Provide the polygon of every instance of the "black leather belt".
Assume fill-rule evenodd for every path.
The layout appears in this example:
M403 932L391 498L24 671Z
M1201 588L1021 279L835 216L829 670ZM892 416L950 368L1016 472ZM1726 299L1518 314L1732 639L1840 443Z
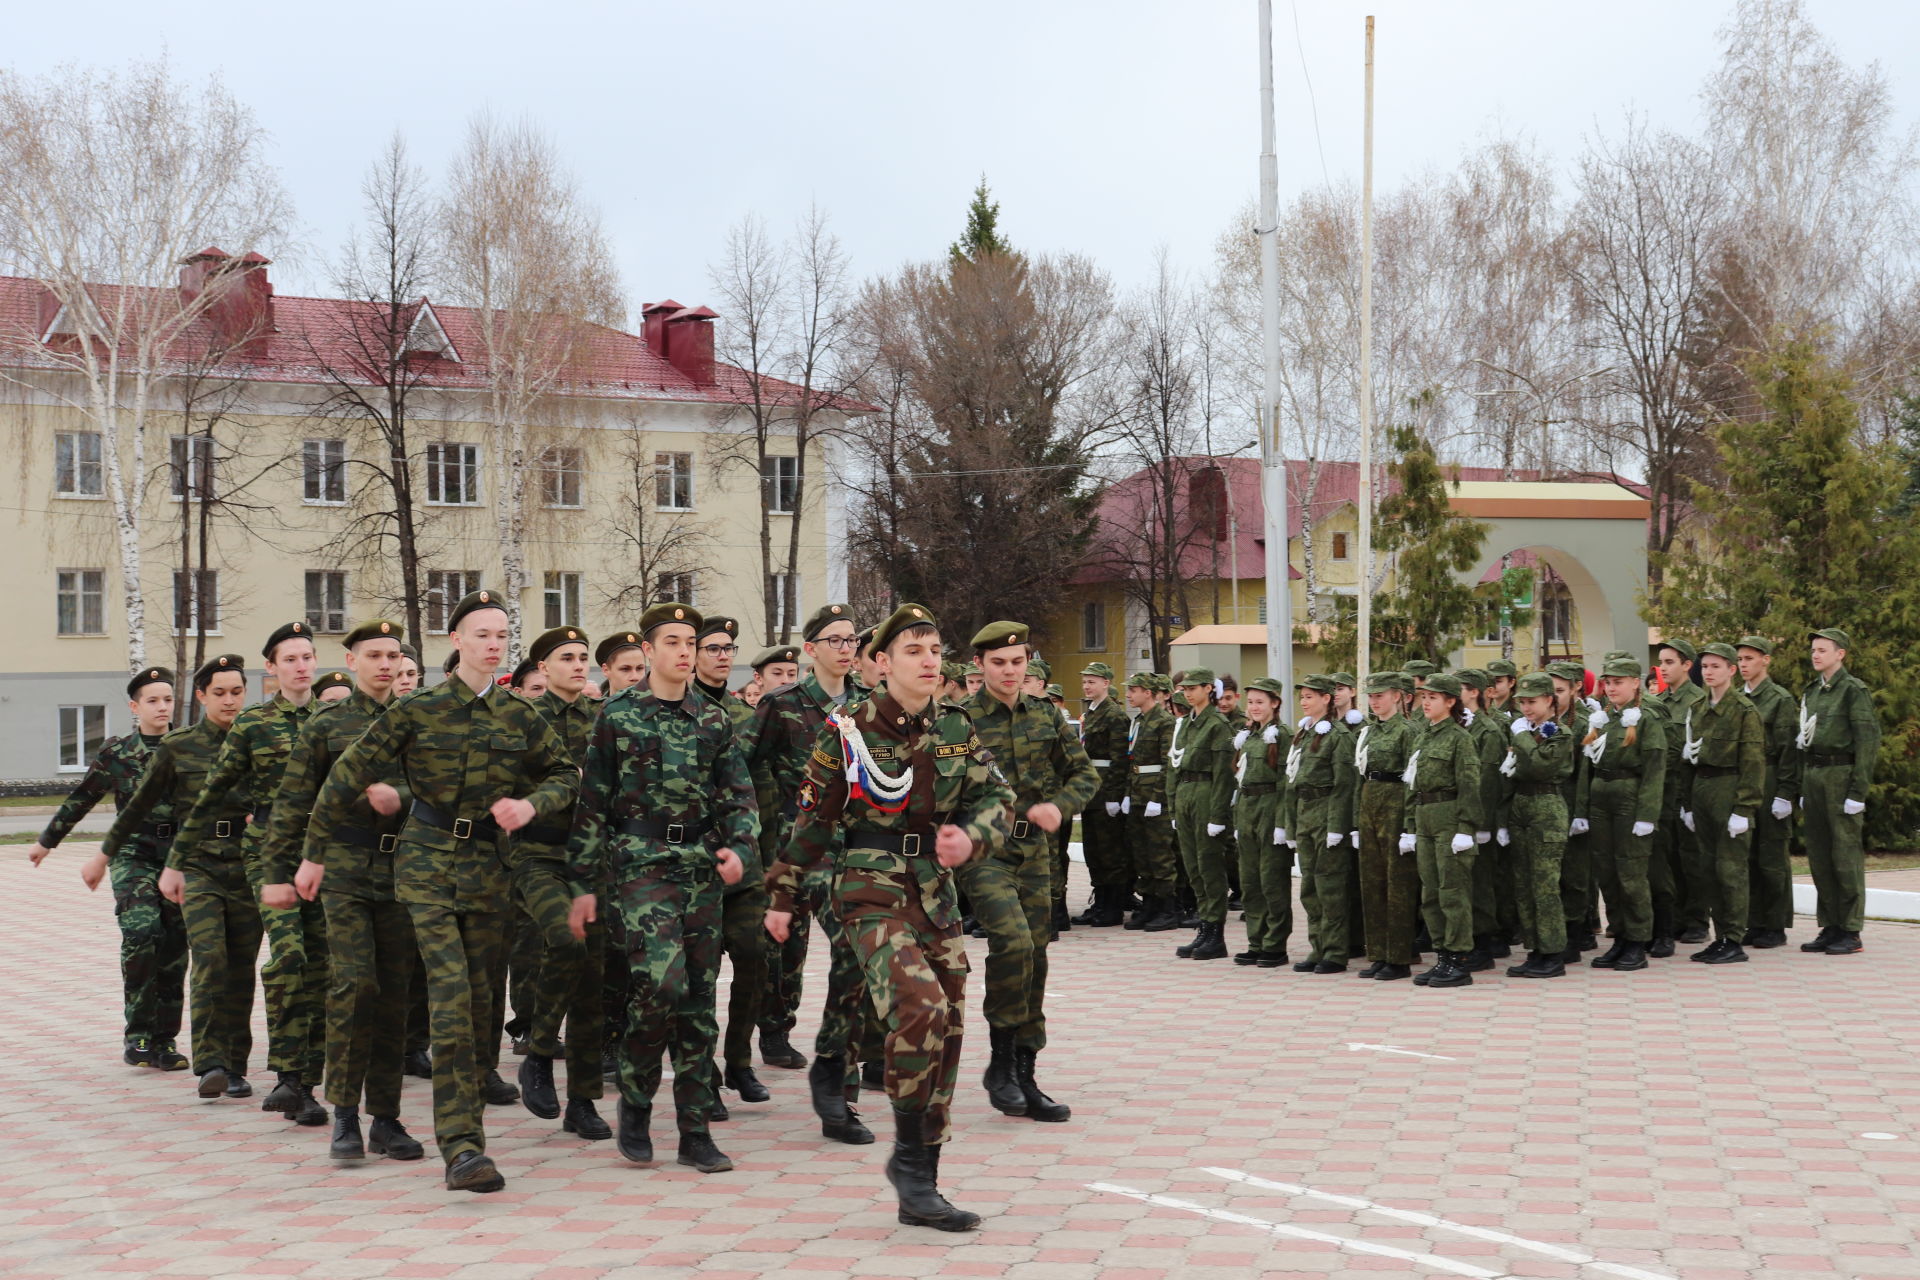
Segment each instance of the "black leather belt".
M257 826L263 826L269 820L271 812L271 804L255 808L252 814L252 823Z
M1609 770L1595 768L1592 776L1601 780L1620 780L1638 778L1642 775L1639 770Z
M1530 796L1561 795L1561 784L1550 782L1528 782L1516 784L1515 789L1517 794Z
M223 819L214 821L212 833L212 837L218 839L228 839L238 837L245 829L246 823L233 820Z
M1457 799L1457 790L1434 790L1416 793L1414 798L1417 804L1430 804L1451 801ZM1557 791L1557 786L1550 784L1545 784L1549 791Z
M364 827L348 826L335 827L331 834L335 839L364 848L376 848L381 854L393 853L398 847L398 834L380 834Z
M1850 766L1854 763L1854 754L1850 752L1842 752L1807 750L1806 755L1806 763L1818 767L1827 767Z
M498 832L497 823L490 815L479 819L457 818L449 819L438 810L424 801L416 799L412 803L410 814L427 825L451 834L457 839L469 839L476 833L491 835Z
M1252 796L1260 796L1276 793L1277 785L1272 783L1260 783L1243 786L1241 790L1243 795Z
M623 835L657 839L673 844L690 844L698 841L714 827L712 820L669 823L656 819L624 819L616 824L616 830Z
M142 830L144 834L159 840L168 840L173 837L177 829L176 824L169 822L148 822L143 824Z
M1405 785L1404 770L1368 770L1363 776L1366 781L1373 782L1393 783Z
M935 832L931 828L923 831L895 832L861 831L848 835L846 847L850 849L873 849L910 857L932 852Z
M1739 771L1738 766L1723 766L1695 765L1694 770L1694 778L1713 778L1736 775Z
M1331 784L1323 786L1296 786L1294 790L1297 797L1303 799L1317 799L1332 795L1335 789Z

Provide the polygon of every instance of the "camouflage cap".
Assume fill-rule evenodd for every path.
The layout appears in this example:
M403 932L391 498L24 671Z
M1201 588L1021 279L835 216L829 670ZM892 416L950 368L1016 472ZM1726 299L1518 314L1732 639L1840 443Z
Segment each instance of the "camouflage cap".
M949 660L941 662L941 674L943 681L954 683L964 683L964 669L957 663Z
M1258 691L1267 694L1282 703L1286 702L1287 692L1284 686L1275 678L1268 676L1262 676L1249 682L1246 688L1248 692Z
M1027 673L1028 677L1038 677L1043 681L1050 680L1051 670L1049 664L1043 659L1035 657L1029 661Z
M1702 657L1711 655L1720 658L1730 664L1735 664L1738 660L1737 652L1733 646L1724 642L1712 642L1702 646L1700 652Z
M1621 659L1630 659L1636 657L1631 651L1620 649L1612 649L1605 652L1600 659L1603 664Z
M1215 674L1210 668L1200 667L1194 667L1178 673L1178 682L1182 687L1202 685L1210 685L1214 682Z
M1130 688L1136 687L1146 689L1151 692L1157 689L1157 677L1155 673L1144 671L1131 673L1126 682L1126 686Z
M1638 680L1644 676L1641 664L1631 658L1615 658L1605 663L1602 670L1603 678L1630 678Z
M1365 692L1369 694L1394 692L1395 693L1411 693L1414 688L1411 677L1402 671L1374 672L1367 679Z
M714 635L724 635L730 640L737 639L739 632L739 624L737 620L721 615L704 616L696 628L696 643Z
M589 646L588 636L577 627L557 627L544 632L533 640L528 649L528 659L536 663L545 660L561 648L570 644L580 645L583 649Z
M1549 675L1542 671L1534 671L1518 678L1514 691L1515 697L1554 697L1555 688Z
M1293 684L1296 689L1306 689L1316 692L1330 695L1335 692L1335 683L1330 676L1323 674L1313 674L1298 677Z
M610 664L614 656L622 650L639 647L640 634L637 630L617 632L604 638L594 650L595 661L603 667Z
M192 684L196 690L204 691L216 675L230 671L245 677L244 657L232 654L223 654L208 659L195 673Z
M1825 628L1810 632L1809 640L1818 638L1828 640L1840 649L1850 651L1852 646L1848 632L1838 628Z
M1437 673L1440 669L1437 664L1424 660L1415 659L1404 662L1401 669L1409 675L1418 678L1423 678Z
M138 700L142 689L153 684L165 684L171 687L176 683L176 677L171 669L159 665L143 669L132 676L127 685L127 695L130 700Z
M270 634L261 652L264 658L272 661L277 645L291 639L304 639L312 643L312 632L305 621L295 621L281 625Z
M1580 685L1584 683L1585 669L1579 663L1562 660L1548 663L1544 669L1545 673L1552 677L1565 680L1575 685Z
M1672 649L1688 662L1694 661L1698 656L1698 650L1689 642L1682 638L1675 637L1663 639L1658 647Z
M1517 665L1509 659L1502 657L1488 660L1483 667L1493 678L1507 677L1516 678L1519 673Z
M792 646L775 646L764 650L753 658L750 664L751 668L758 671L771 664L786 662L797 663L799 659L799 651Z
M687 605L676 602L662 602L652 606L643 613L640 620L640 634L646 639L659 627L672 624L683 624L692 628L697 636L703 619L699 611Z
M975 633L970 642L970 647L977 651L1027 644L1030 628L1024 623L1008 621L999 621L988 624Z
M1773 653L1773 642L1769 639L1756 635L1748 635L1740 638L1736 647L1750 649L1769 656Z
M1112 681L1115 673L1110 665L1102 661L1093 661L1083 668L1080 674L1084 677L1094 677Z
M1050 700L1059 700L1064 701L1065 696L1061 686L1054 684L1048 684L1045 688L1043 696Z
M1488 686L1490 679L1487 672L1478 668L1463 667L1454 670L1451 674L1464 686L1473 688L1479 691L1484 691Z
M1461 698L1461 681L1454 675L1444 672L1435 672L1425 678L1425 691L1438 693L1456 698Z
M906 602L875 627L869 646L870 651L877 652L886 650L894 638L902 632L916 626L931 626L937 629L938 623L930 609L923 605Z
M314 686L316 693L326 688L337 687L344 687L347 691L352 692L356 686L352 678L344 672L335 671L321 678Z
M344 647L350 649L359 644L368 640L388 638L400 641L404 633L401 626L389 620L381 619L368 619L347 632L342 641Z
M813 641L832 623L844 621L850 625L854 625L852 612L850 606L844 603L829 603L814 612L808 619L802 629L802 641Z
M458 601L448 619L447 628L449 633L456 629L461 621L470 614L489 609L507 611L504 601L498 594L484 588L470 593Z
M1156 687L1156 692L1163 694L1171 694L1175 688L1173 678L1170 674L1162 673L1155 673Z
M1355 688L1358 683L1357 677L1352 672L1337 671L1330 674L1330 678L1337 687Z
M976 662L969 661L963 665L963 674L966 676L982 676L985 674Z

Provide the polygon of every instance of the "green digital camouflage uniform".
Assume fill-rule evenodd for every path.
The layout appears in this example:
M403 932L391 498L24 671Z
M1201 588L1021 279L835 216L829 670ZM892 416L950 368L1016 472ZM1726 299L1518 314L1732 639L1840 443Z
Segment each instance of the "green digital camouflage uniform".
M953 704L932 704L923 714L909 715L883 687L848 712L877 767L897 776L910 766L913 782L901 808L891 813L850 795L839 731L830 724L821 730L796 797L800 814L771 885L773 911L793 911L807 870L831 856L835 861L832 893L835 910L860 960L876 1011L885 1018L884 1077L893 1110L923 1116L923 1141L934 1145L950 1138L950 1107L959 1068L968 962L953 874L936 860L935 840L942 824L958 826L971 840L976 861L1007 840L1015 795L978 739L968 714Z
M1011 708L983 690L960 703L973 722L978 739L1016 795L1007 838L959 871L958 881L988 939L983 1011L989 1027L1013 1032L1016 1047L1041 1050L1047 1043L1044 1007L1054 883L1051 834L1025 819L1031 807L1047 802L1059 807L1063 826L1084 807L1101 783L1101 776L1061 711L1043 698L1018 693Z
M328 977L324 911L319 902L299 901L291 908L269 908L255 901L263 922L268 958L260 973L268 1033L268 1068L277 1072L299 1072L309 1085L318 1082L325 1064L325 1023ZM175 843L190 859L209 833L229 793L244 795L251 817L240 843L247 879L256 894L262 884L260 854L276 792L294 743L317 702L311 699L299 707L278 694L272 700L243 709L234 721L194 808L182 824Z
M1702 686L1691 681L1648 698L1658 703L1669 724L1667 739L1668 760L1663 788L1663 813L1649 865L1656 938L1673 937L1692 928L1704 929L1711 890L1695 833L1687 829L1679 816L1691 792L1691 764L1682 758L1685 736L1683 727L1689 712L1706 701Z
M158 893L158 877L173 830L171 805L163 800L152 808L144 826L119 845L108 866L121 942L120 959L123 984L124 1036L128 1043L145 1038L154 1047L173 1041L180 1032L187 968L186 932L181 909ZM135 733L106 741L84 775L39 836L38 843L49 850L57 847L101 799L112 793L117 812L127 809L161 737Z
M358 1107L364 1099L369 1115L383 1120L399 1117L411 974L418 954L409 913L393 898L393 854L411 797L401 779L389 778L400 794L401 809L393 815L377 814L362 792L352 803L346 819L324 829L308 820L334 764L389 706L357 690L346 698L316 707L294 745L274 801L261 852L261 883L290 884L303 860L325 868L318 899L325 916L329 983L326 1002L324 1096L335 1107Z
M1415 743L1406 814L1410 832L1416 836L1416 854L1422 887L1422 912L1429 935L1437 950L1464 955L1475 948L1473 866L1478 846L1470 841L1484 826L1479 757L1472 736L1464 725L1450 716L1428 724ZM1465 850L1455 849L1456 838L1463 835L1471 842Z
M1285 752L1277 725L1250 726L1239 746L1238 795L1233 807L1237 830L1241 891L1249 951L1284 958L1293 928L1292 855L1286 844L1275 841L1286 786L1284 771Z
M250 807L244 789L234 787L212 799L207 837L189 854L176 836L166 847L166 866L184 873L183 919L190 959L189 982L194 1073L202 1074L218 1065L232 1075L245 1075L252 1048L251 1021L255 972L262 932L261 912L247 878L240 845ZM131 800L119 810L103 847L113 861L165 805L175 816L192 811L202 794L228 730L205 719L162 737Z
M1689 807L1693 816L1696 836L1712 871L1713 894L1708 907L1716 938L1741 944L1748 928L1749 885L1748 870L1752 825L1766 800L1763 794L1766 773L1765 730L1750 699L1737 688L1731 688L1715 703L1710 697L1691 715L1689 749L1697 742ZM1747 829L1736 836L1729 829L1730 816L1746 819Z
M1224 830L1230 823L1233 786L1233 730L1227 718L1213 705L1180 718L1174 726L1168 752L1174 799L1173 821L1182 865L1196 901L1196 914L1204 924L1224 924L1227 912ZM1222 828L1221 834L1209 833L1209 826Z
M1589 719L1590 742L1582 744L1586 767L1579 771L1573 817L1586 819L1595 876L1618 940L1645 945L1655 935L1649 868L1655 836L1636 836L1632 830L1637 823L1649 824L1657 831L1663 805L1669 728L1662 708L1642 702L1623 708L1605 708L1605 722Z
M1562 911L1568 938L1577 939L1590 932L1594 880L1592 866L1591 842L1585 834L1576 835L1569 831L1562 857L1561 878ZM1589 710L1576 692L1572 705L1560 721L1562 727L1571 737L1573 745L1572 771L1560 788L1570 824L1581 773L1587 764L1578 747L1586 736Z
M769 899L765 884L759 834L753 844L736 850L746 870L738 884L722 887L722 950L731 968L728 1015L723 1045L727 1066L751 1067L752 1040L768 983L767 956L771 946L763 925ZM755 710L723 689L695 682L694 687L724 712L743 757L754 724ZM760 813L756 780L756 820Z
M1566 920L1561 897L1562 865L1571 820L1563 789L1572 777L1576 737L1564 726L1550 720L1538 728L1514 735L1509 729L1508 741L1513 763L1505 793L1505 810L1513 857L1516 902L1529 950L1550 957L1562 956L1567 948Z
M1815 676L1802 695L1800 743L1804 753L1802 808L1809 867L1817 892L1817 921L1820 927L1857 935L1864 923L1864 812L1846 813L1846 802L1866 805L1881 741L1881 726L1870 690L1842 666L1826 678Z
M1791 809L1785 818L1775 817L1771 807L1776 797L1792 803L1801 792L1803 755L1797 744L1798 710L1795 700L1775 681L1768 677L1752 688L1744 690L1761 718L1765 735L1766 770L1762 801L1751 836L1750 887L1750 919L1752 928L1786 932L1793 924L1792 873L1790 850L1793 819Z
M1358 734L1353 756L1358 790L1355 819L1360 836L1358 854L1366 955L1374 962L1403 966L1411 964L1420 908L1420 886L1417 857L1399 851L1399 835L1407 829L1407 788L1403 775L1419 732L1414 724L1403 711L1385 719L1369 719Z
M1172 902L1177 892L1178 862L1167 754L1174 727L1174 718L1166 709L1155 704L1133 718L1127 755L1128 774L1124 831L1133 881L1144 901ZM1159 807L1151 816L1146 811L1149 804Z
M1097 772L1097 786L1081 817L1081 841L1090 883L1096 888L1122 894L1132 887L1133 877L1125 841L1124 816L1108 814L1106 805L1119 803L1128 793L1127 755L1128 739L1132 724L1123 702L1110 691L1108 696L1086 710L1080 725L1080 741Z
M723 888L714 854L730 847L749 867L760 832L753 782L727 713L690 685L678 702L662 701L644 684L624 690L606 703L586 749L567 860L574 896L598 893L609 921L611 954L628 967L630 1002L619 1052L618 1085L623 1102L648 1114L661 1081L663 1054L672 1057L675 1118L681 1133L705 1135L716 1096L711 1060L717 1044L716 995L722 947Z
M411 798L394 855L394 896L409 912L426 975L432 1047L435 1138L446 1163L468 1152L486 1151L480 1086L485 1069L481 1042L492 1023L492 975L503 934L509 887L503 835L489 813L494 802L512 796L532 803L535 823L563 812L575 795L577 773L558 734L530 703L496 686L477 693L457 674L396 701L336 761L323 785L310 824L317 831L353 824L367 786L399 776Z
M1324 718L1294 730L1287 749L1287 786L1279 824L1287 830L1301 867L1300 897L1307 919L1309 947L1305 962L1343 964L1358 950L1359 940L1350 937L1356 852L1349 847L1353 827L1356 780L1354 772L1355 734L1341 719ZM1327 836L1337 833L1340 842L1330 847Z
M1501 933L1501 896L1499 889L1504 862L1497 851L1501 848L1490 836L1501 824L1501 802L1504 780L1498 770L1506 755L1510 722L1503 716L1483 710L1469 712L1468 731L1475 749L1478 770L1482 826L1476 834L1473 874L1473 930L1476 940L1491 940Z

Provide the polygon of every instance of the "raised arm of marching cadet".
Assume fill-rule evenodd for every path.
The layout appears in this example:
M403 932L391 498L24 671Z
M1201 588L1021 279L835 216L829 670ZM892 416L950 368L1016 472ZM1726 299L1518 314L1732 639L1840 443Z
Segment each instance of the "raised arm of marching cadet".
M309 818L333 760L326 751L328 712L333 703L317 707L297 737L273 800L260 858L263 885L291 884L302 857Z
M1572 776L1573 757L1576 746L1574 734L1566 725L1548 721L1555 728L1551 737L1541 737L1541 731L1546 725L1528 732L1509 733L1508 744L1515 757L1515 765L1503 800L1510 802L1513 794L1512 785L1524 782L1563 784Z
M115 786L116 749L124 739L116 739L105 744L89 766L81 781L61 804L36 841L41 847L50 850L58 846L74 828Z

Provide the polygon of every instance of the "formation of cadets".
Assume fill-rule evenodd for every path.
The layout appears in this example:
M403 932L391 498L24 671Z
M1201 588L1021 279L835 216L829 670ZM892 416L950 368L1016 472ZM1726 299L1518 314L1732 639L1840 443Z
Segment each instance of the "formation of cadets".
M1848 636L1828 629L1809 638L1813 675L1798 703L1770 678L1773 641L1661 645L1656 678L1616 650L1595 677L1571 661L1522 675L1508 662L1448 672L1424 662L1357 681L1345 673L1248 684L1195 667L1174 678L1086 665L1077 725L1022 623L994 622L971 638L971 664L950 660L931 610L911 603L862 631L846 604L825 605L804 624L802 644L764 650L744 697L729 692L739 623L666 602L595 646L578 627L546 631L501 689L509 619L497 595L477 590L453 609L446 680L421 689L419 656L392 621L366 621L345 636L344 670L315 679L320 653L302 621L276 628L262 648L274 698L246 707L246 660L219 654L190 678L199 719L172 732L176 678L155 666L127 685L138 732L109 743L29 853L37 864L110 792L118 809L101 851L81 869L89 888L110 876L120 928L127 1064L193 1074L201 1099L249 1098L255 974L264 990L272 1087L261 1109L329 1132L333 1159L421 1159L425 1149L400 1120L404 1075L432 1078L433 1132L450 1190L498 1191L506 1180L486 1153L485 1106L516 1104L638 1164L653 1162L653 1106L669 1059L677 1161L707 1174L732 1169L710 1126L730 1117L721 1089L752 1105L772 1098L752 1062L804 1071L824 1140L874 1143L855 1105L865 1088L885 1094L894 1134L886 1169L904 1222L959 1232L979 1223L937 1190L963 1042L968 932L985 938L986 1097L999 1112L1059 1124L1072 1110L1039 1087L1049 943L1074 925L1191 933L1177 957L1226 959L1229 911L1244 912L1243 966L1362 977L1458 987L1524 946L1511 977L1557 978L1610 937L1591 967L1631 973L1694 942L1693 960L1722 965L1786 943L1793 914L1788 836L1798 820L1819 895L1819 933L1802 952L1858 953L1865 895L1862 825L1880 733L1868 690L1845 669ZM809 942L817 931L829 955L812 1055L794 1048ZM1067 836L1077 813L1093 899L1077 918L1065 908ZM733 971L723 1037L716 997L723 956ZM1307 947L1292 959L1296 866ZM520 1055L517 1088L499 1074L502 1039ZM184 1003L191 1005L192 1057L177 1051ZM607 1079L615 1083L613 1124L598 1112Z

